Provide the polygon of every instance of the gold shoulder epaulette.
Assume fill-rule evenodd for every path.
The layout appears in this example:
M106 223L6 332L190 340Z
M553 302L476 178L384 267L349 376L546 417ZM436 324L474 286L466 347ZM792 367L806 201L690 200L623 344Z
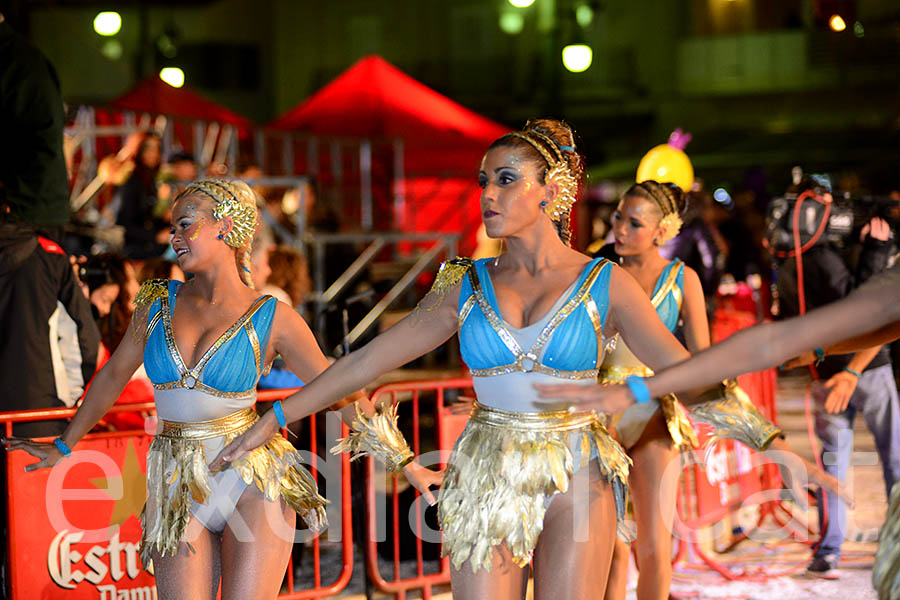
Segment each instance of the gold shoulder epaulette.
M135 340L138 343L145 341L148 331L146 326L150 308L155 301L161 298L168 297L168 287L169 281L166 279L151 279L142 283L140 288L134 299L135 310L132 315L132 328Z
M168 296L168 280L164 279L151 279L142 283L140 288L134 299L135 308L140 308L151 304L160 298Z
M431 288L428 293L418 305L416 310L434 311L441 305L448 290L459 283L474 264L473 259L466 257L457 257L443 262L440 267ZM430 298L429 302L425 303L425 300Z

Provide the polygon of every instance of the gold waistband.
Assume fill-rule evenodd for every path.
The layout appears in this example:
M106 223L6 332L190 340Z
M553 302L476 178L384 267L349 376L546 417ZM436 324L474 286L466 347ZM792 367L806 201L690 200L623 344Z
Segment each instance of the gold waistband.
M594 411L587 411L571 413L566 410L542 412L538 413L510 411L488 407L476 402L470 416L472 421L490 426L525 431L563 431L579 429L589 426L598 419Z
M598 378L601 383L622 383L628 376L635 375L642 377L649 377L653 375L653 371L645 366L634 366L630 367L624 366L604 366L600 369Z
M254 407L248 407L220 418L206 421L190 422L162 421L163 429L159 436L178 439L206 439L225 435L249 428L259 417Z

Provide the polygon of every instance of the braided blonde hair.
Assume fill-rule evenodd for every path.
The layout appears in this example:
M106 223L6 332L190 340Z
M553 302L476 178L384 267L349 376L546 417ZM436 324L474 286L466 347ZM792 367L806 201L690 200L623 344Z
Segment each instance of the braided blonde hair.
M258 225L258 213L255 193L245 182L222 179L205 179L192 182L179 195L176 200L198 193L210 198L213 202L212 216L218 221L226 217L232 219L232 229L222 240L234 249L236 267L241 280L249 287L255 289L252 276L250 259L253 237Z
M654 180L645 180L631 186L623 196L636 196L650 201L658 206L662 214L659 225L663 230L663 234L659 244L663 244L675 237L679 232L683 224L681 216L686 206L686 198L683 190L677 185L670 183L660 183Z

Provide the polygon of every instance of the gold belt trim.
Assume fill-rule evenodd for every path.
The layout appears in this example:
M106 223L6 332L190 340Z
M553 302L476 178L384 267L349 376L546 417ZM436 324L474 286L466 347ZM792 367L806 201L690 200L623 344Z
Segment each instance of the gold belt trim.
M649 377L653 375L653 371L647 367L643 366L635 366L631 367L621 366L604 367L600 370L598 379L602 383L621 383L628 377L632 375L637 375L641 377Z
M598 419L594 411L586 411L571 413L565 410L542 412L538 413L510 411L488 407L475 402L470 418L474 422L494 427L525 431L565 431L579 429L589 426Z
M206 421L190 422L163 421L163 430L158 436L176 439L206 439L226 435L247 429L259 419L258 415L254 407L249 407L220 418Z

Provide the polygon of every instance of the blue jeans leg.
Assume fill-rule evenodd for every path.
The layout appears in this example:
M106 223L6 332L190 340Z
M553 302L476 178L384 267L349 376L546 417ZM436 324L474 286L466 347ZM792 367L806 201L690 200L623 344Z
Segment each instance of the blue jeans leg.
M900 403L891 365L885 365L865 372L858 387L862 388L857 408L862 414L869 429L873 435L882 465L884 481L888 499L893 484L900 479ZM852 400L857 402L857 393Z
M813 384L812 392L815 405L815 429L823 447L822 460L825 471L843 482L847 475L853 443L853 424L856 412L852 399L846 410L838 414L829 414L825 412L824 406L827 390L818 382ZM823 501L823 494L821 488L817 494L818 498L820 531L824 523L824 533L814 555L821 556L829 554L840 556L841 548L846 532L846 508L843 501L835 494L827 492Z

